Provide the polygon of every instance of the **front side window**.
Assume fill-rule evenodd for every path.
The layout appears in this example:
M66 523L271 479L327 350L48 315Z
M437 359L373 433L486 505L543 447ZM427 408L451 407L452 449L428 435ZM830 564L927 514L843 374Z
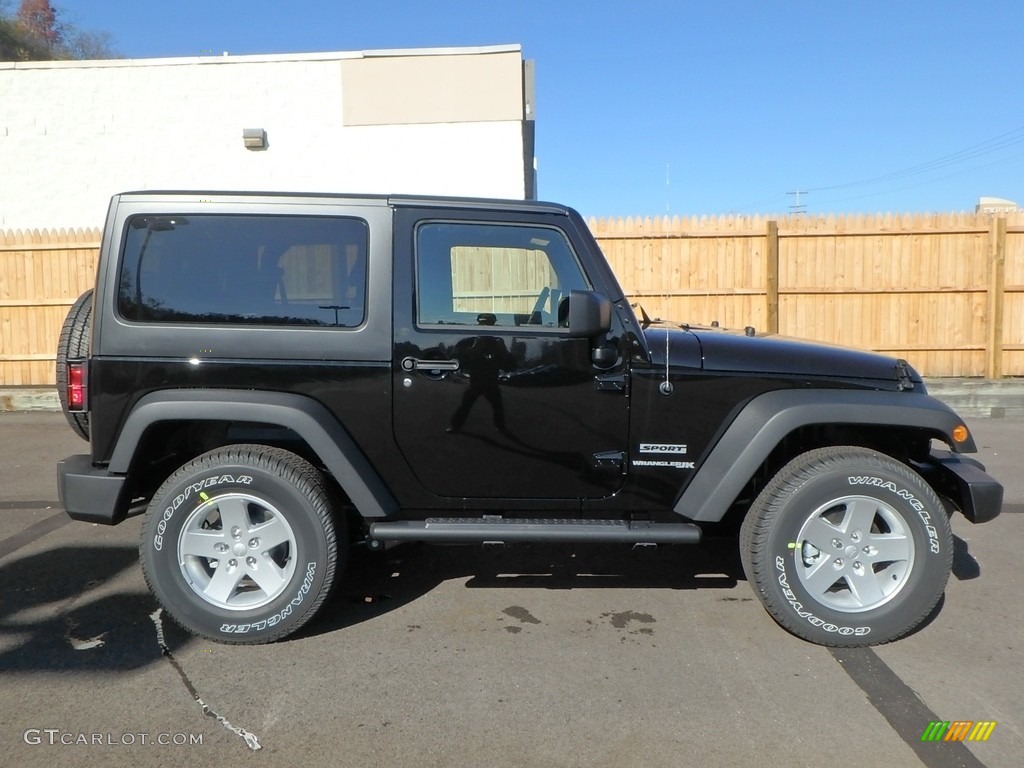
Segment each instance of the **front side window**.
M185 216L135 216L128 221L118 291L118 310L125 319L142 322L332 326L353 327L361 324L365 316L367 225L359 219L334 217L225 215L191 215Z
M422 325L488 325L501 327L532 326L556 328L564 325L569 292L589 288L566 236L557 229L521 225L437 222L421 224L417 231L417 324Z

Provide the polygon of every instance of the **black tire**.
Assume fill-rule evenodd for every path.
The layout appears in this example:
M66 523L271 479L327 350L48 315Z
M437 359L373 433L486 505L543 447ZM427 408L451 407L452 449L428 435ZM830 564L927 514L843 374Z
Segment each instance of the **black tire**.
M257 644L278 640L296 631L311 619L329 595L347 549L346 526L335 526L328 489L321 474L302 458L282 449L258 445L233 445L209 451L184 465L162 484L150 504L142 533L139 556L148 586L171 618L193 634L229 644Z
M885 643L909 633L930 614L942 595L952 566L952 535L945 507L927 483L909 467L881 453L858 447L831 447L806 452L783 467L752 504L740 531L741 560L748 579L769 614L785 629L809 641L826 646L853 647Z
M92 300L93 291L89 289L78 298L69 311L62 327L58 341L56 357L56 384L58 396L63 411L68 422L77 434L88 441L90 437L88 412L73 412L68 411L67 390L67 359L86 358L90 355Z

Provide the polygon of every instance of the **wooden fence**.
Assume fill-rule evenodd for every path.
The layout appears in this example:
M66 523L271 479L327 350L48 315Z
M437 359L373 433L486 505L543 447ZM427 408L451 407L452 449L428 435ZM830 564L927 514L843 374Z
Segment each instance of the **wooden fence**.
M93 285L100 238L99 229L43 232L0 232L0 386L54 385L54 365L56 344L67 311L80 294Z
M873 350L905 358L926 376L1024 376L1024 212L999 216L957 213L920 215L666 218L591 220L590 224L628 295L651 315L697 324L717 321L724 327L755 329Z
M882 352L906 358L926 376L1024 376L1024 212L1002 216L958 214L821 217L723 217L590 220L591 227L631 300L641 303L649 314L696 324L718 321L723 327L753 326L760 332L775 332ZM93 230L0 233L0 386L52 386L54 351L64 316L75 299L93 284L100 232Z

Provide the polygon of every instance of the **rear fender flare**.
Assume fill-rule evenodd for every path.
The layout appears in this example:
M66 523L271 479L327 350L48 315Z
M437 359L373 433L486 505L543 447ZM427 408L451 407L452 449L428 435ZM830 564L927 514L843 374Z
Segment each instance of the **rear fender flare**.
M171 421L243 421L290 428L306 442L339 484L363 517L378 518L392 516L398 509L398 504L387 486L345 429L325 406L308 397L289 393L248 391L244 402L237 400L238 393L214 390L166 390L147 395L138 402L124 425L108 466L110 474L127 474L138 446L147 430L157 423Z

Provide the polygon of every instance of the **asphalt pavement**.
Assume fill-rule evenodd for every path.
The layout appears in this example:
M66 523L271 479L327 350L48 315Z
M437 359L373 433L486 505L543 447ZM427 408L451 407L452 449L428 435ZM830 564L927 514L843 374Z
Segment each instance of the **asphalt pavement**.
M204 764L458 767L681 766L1020 766L1024 760L1024 667L1021 663L1024 605L1017 590L1024 525L1024 474L1020 470L1024 418L970 419L984 464L1007 488L1003 515L977 527L956 515L954 572L939 610L924 627L901 641L877 648L833 651L795 639L772 622L745 582L733 542L712 540L698 547L650 548L537 546L503 548L403 546L379 555L354 551L343 585L319 617L296 637L263 647L222 646L188 636L163 616L147 590L138 565L139 517L112 528L69 521L56 500L55 462L86 448L57 413L0 413L0 766L163 766ZM933 721L996 722L985 742L928 742L920 739Z

